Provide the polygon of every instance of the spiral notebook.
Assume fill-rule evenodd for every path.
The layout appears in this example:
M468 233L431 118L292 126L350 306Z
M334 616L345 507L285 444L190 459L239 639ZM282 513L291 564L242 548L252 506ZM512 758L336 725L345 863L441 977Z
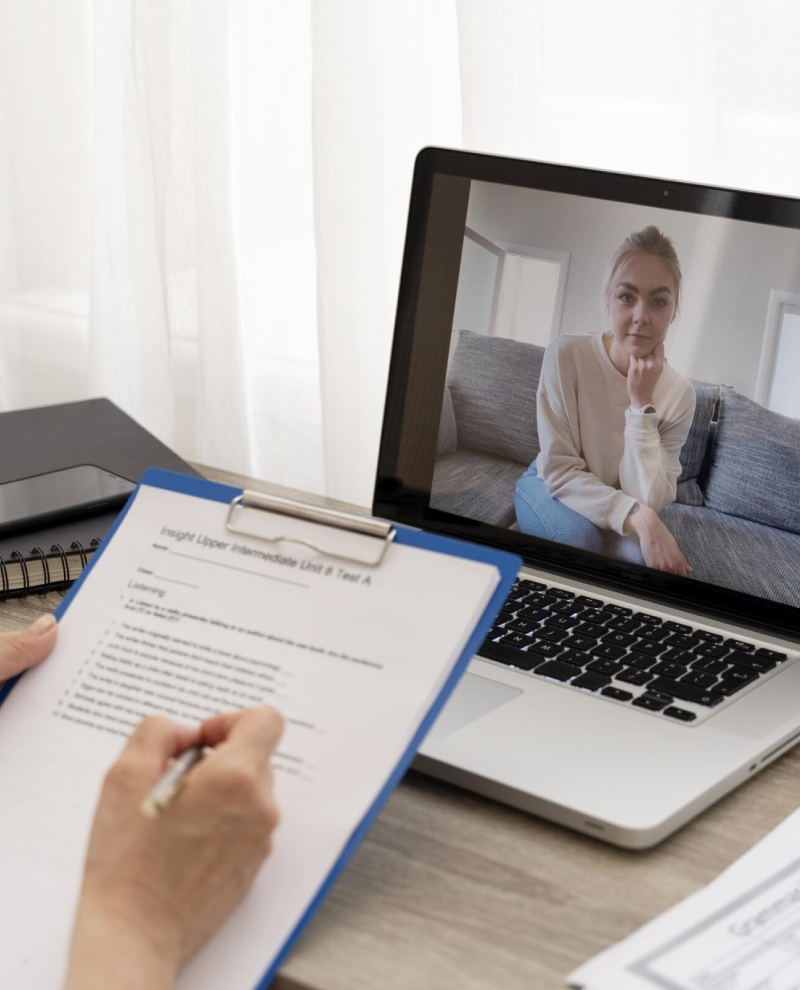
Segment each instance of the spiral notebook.
M158 467L200 478L198 472L108 399L97 399L0 413L0 484L85 463L95 464L136 483L149 467ZM9 597L66 589L76 579L115 521L117 513L111 512L0 539L0 601Z

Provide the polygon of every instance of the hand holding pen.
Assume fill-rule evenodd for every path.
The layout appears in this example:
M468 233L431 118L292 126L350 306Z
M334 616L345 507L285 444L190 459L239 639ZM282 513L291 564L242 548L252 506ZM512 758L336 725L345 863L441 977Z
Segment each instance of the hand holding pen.
M160 718L147 719L139 726L105 779L91 834L72 945L67 990L86 990L118 984L120 973L137 974L130 987L170 988L181 965L209 938L249 888L270 848L270 836L279 820L272 790L270 759L284 727L280 715L271 708L259 708L212 717L195 730ZM159 803L178 779L181 793L166 798L167 809L151 818L141 812L143 797ZM160 791L156 787L171 770L170 779Z

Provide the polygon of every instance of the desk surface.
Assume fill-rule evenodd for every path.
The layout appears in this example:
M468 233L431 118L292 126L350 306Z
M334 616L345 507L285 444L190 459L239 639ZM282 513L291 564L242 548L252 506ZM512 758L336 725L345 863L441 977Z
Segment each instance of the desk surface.
M625 852L413 772L407 774L297 945L273 986L277 990L404 990L414 986L430 990L533 990L558 990L571 969L711 880L714 876L800 805L800 751L796 748L652 851ZM62 595L54 593L0 603L0 630L23 628L39 614L56 609ZM298 494L201 467L209 478L283 494Z

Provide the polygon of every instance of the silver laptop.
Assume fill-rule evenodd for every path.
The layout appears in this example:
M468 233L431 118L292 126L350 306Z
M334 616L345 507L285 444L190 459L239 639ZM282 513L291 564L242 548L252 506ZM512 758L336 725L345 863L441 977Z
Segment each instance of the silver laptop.
M512 550L526 562L518 582L483 647L417 755L416 768L615 844L642 849L658 842L790 748L800 736L800 202L779 197L432 148L420 152L415 168L373 511L381 517Z

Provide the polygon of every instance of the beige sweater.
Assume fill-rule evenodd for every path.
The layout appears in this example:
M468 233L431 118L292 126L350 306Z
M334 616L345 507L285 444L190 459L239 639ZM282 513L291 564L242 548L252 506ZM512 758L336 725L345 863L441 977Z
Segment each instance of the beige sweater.
M653 402L657 412L644 414L631 411L626 378L613 366L600 335L567 335L556 338L545 351L537 398L537 414L540 451L536 461L537 472L551 495L598 526L622 534L626 518L637 501L648 505L657 512L675 499L677 480L681 471L680 454L690 428L695 408L695 392L690 382L668 364L656 384Z

